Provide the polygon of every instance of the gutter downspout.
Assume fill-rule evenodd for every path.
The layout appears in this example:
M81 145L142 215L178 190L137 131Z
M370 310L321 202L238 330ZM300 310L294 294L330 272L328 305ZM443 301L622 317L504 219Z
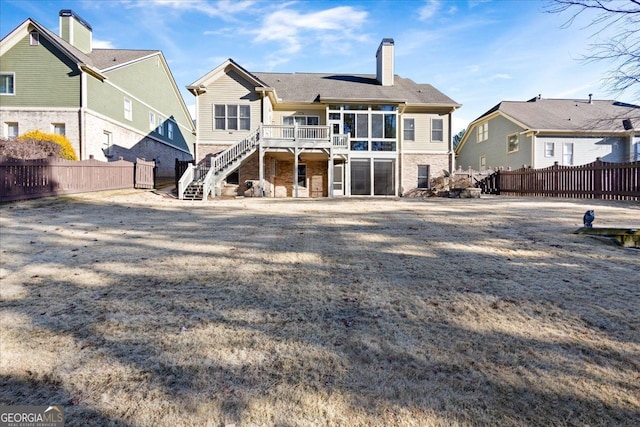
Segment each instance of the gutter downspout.
M89 158L86 152L86 117L87 95L87 74L83 71L82 67L79 67L81 78L81 97L80 101L81 101L79 113L79 160L85 160Z

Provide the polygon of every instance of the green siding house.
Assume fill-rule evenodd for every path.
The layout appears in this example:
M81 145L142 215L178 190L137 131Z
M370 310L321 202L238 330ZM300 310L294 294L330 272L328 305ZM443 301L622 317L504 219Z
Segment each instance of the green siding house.
M538 96L526 101L502 101L470 124L456 150L456 164L463 169L469 168L481 171L492 169L546 168L557 164L565 166L576 166L592 163L598 158L605 162L616 163L640 160L640 134L637 123L640 112L640 106L609 100L594 100L590 94L589 99L549 99Z
M60 37L32 19L28 19L7 35L0 42L0 137L11 138L35 129L51 133L63 133L70 140L80 159L117 160L121 157L132 162L135 158L156 159L159 176L172 176L174 172L174 159L191 160L195 141L195 127L161 50L92 49L92 27L71 10L61 10L60 15Z

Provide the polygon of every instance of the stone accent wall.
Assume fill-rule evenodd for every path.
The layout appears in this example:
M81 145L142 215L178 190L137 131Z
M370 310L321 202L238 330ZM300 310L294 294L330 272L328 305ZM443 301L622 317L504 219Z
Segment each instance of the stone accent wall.
M448 170L449 165L448 154L404 154L404 164L401 164L401 194L405 194L408 192L417 188L418 170L418 165L430 165L430 178L433 178L443 176L443 170Z

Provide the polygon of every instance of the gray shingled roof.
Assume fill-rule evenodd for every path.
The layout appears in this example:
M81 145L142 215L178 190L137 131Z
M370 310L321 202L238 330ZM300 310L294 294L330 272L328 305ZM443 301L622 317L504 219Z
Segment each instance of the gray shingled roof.
M481 118L496 111L500 111L525 125L532 130L602 131L624 131L622 120L640 117L640 106L632 105L610 100L594 100L590 103L585 99L555 99L535 98L529 101L504 101L484 114Z
M141 58L161 52L157 50L136 50L114 49L93 49L89 56L91 58L93 66L101 70L109 68Z
M393 86L383 86L378 83L374 75L354 75L307 73L276 73L256 72L251 74L268 86L274 88L278 97L287 102L297 102L308 103L334 99L339 100L372 100L400 102L412 104L459 107L459 104L429 84L418 84L410 79L400 77L396 75Z
M138 50L116 49L93 49L91 53L86 54L81 51L45 27L35 21L31 20L32 24L37 28L39 32L47 36L52 42L72 56L77 63L83 63L102 71L102 70L148 56L152 54L160 52L159 50Z

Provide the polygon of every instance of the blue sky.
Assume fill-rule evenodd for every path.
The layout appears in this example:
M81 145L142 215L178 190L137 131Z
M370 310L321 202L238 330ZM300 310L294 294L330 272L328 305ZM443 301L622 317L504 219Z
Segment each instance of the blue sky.
M162 50L188 106L194 106L195 100L184 88L230 57L250 71L361 73L375 74L375 52L382 38L389 37L395 39L395 72L419 83L430 83L464 106L454 114L454 131L458 131L502 100L527 100L539 94L548 98L587 98L590 92L597 99L616 99L633 103L628 97L608 93L602 83L610 63L589 63L579 60L588 53L594 31L585 27L590 21L586 15L568 28L561 28L570 15L543 14L544 2L532 0L317 0L313 1L241 0L108 0L92 1L0 0L0 33L4 37L29 16L58 34L58 13L60 9L72 9L93 27L94 47Z

